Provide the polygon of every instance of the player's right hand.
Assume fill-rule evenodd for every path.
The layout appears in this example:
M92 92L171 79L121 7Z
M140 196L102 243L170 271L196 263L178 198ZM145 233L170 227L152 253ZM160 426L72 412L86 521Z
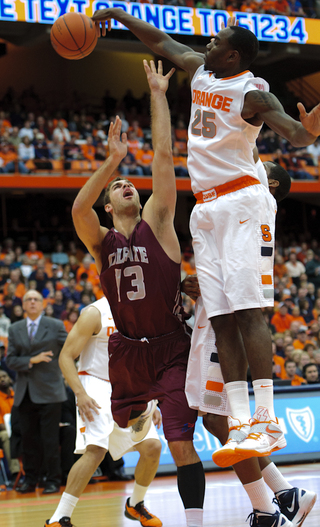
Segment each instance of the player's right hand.
M112 20L115 9L111 8L107 8L107 9L98 10L94 12L93 16L91 17L96 26L97 36L106 36L106 24L107 22L108 31L111 31L111 20Z
M85 393L83 394L79 394L77 397L77 403L78 409L80 416L83 421L88 420L89 422L93 422L94 420L94 414L99 415L99 413L98 409L102 409L101 408L96 401Z

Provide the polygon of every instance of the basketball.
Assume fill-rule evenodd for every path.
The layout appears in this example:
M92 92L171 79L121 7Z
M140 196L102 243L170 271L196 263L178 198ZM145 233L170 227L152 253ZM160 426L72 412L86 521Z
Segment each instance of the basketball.
M64 58L72 60L78 60L84 58L92 52L96 45L98 38L96 32L95 25L91 19L86 15L79 13L67 13L57 19L51 29L50 38L53 47L58 54Z

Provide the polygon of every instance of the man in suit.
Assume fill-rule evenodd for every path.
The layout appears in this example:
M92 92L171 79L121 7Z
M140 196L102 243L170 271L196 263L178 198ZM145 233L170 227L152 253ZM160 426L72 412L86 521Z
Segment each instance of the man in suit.
M49 317L43 316L43 297L37 290L30 290L23 296L23 307L27 315L26 319L12 324L9 331L9 337L7 359L8 366L17 372L15 391L14 404L18 409L22 440L22 452L23 464L26 476L23 484L18 490L23 493L33 492L37 484L42 466L45 472L46 480L43 494L59 492L60 482L59 426L61 415L61 404L67 399L63 378L58 363L58 358L67 335L62 321Z

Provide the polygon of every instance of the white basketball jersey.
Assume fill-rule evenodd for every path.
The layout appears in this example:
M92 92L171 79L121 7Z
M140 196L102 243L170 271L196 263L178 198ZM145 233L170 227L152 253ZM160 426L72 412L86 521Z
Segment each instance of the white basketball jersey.
M92 336L82 351L80 357L78 367L78 372L85 372L104 380L109 380L109 370L108 365L109 361L108 350L108 344L109 336L116 330L109 304L106 298L103 297L89 306L93 306L100 311L102 328L98 334Z
M253 149L261 126L254 126L244 121L241 115L246 93L253 90L269 91L269 84L261 78L255 78L251 72L247 71L232 77L217 79L213 73L205 70L202 64L195 73L191 83L192 98L191 113L188 134L188 170L190 175L192 189L194 193L207 190L243 176L248 175L258 179L257 170L253 158Z

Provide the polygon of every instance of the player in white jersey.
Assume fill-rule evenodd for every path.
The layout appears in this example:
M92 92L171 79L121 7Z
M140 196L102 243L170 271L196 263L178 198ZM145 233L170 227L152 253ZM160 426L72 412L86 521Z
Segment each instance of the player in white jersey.
M247 70L258 54L258 41L252 32L241 27L231 26L223 29L208 43L204 54L194 52L191 48L175 41L168 35L150 24L133 17L120 8L108 8L96 12L92 18L102 29L102 34L106 33L105 20L111 30L111 19L117 20L129 29L156 54L165 57L190 74L192 89L192 110L189 129L188 164L192 187L198 201L192 213L190 226L193 240L197 272L206 312L215 331L221 366L233 415L238 418L248 438L237 447L245 460L249 456L265 456L285 446L286 442L274 414L272 372L272 352L271 339L261 308L273 304L273 253L275 213L269 193L259 181L252 155L253 142L264 122L295 146L306 146L314 142L320 133L320 104L308 114L303 105L299 102L300 122L287 115L277 98L266 90L266 84L255 78ZM256 410L249 428L250 412L245 364L248 360L252 374Z
M162 527L161 520L149 512L144 505L144 497L157 471L161 450L161 445L154 423L143 440L136 442L131 439L130 428L125 429L119 428L113 420L111 410L111 385L109 379L109 370L108 343L109 337L115 330L115 325L107 299L104 297L82 310L81 315L69 334L61 353L59 364L66 379L76 396L78 406L76 453L83 453L82 457L74 464L68 476L66 487L59 504L51 519L46 522L45 527L49 525L56 527L72 527L71 515L81 494L108 451L115 460L130 451L138 451L140 456L135 472L135 480L133 492L125 506L125 516L133 520L139 520L141 524L153 527ZM161 423L160 411L156 410L154 414L154 421L159 427ZM74 362L79 357L78 372Z
M203 415L203 423L209 432L218 438L224 447L224 466L232 465L251 501L254 510L263 511L269 507L270 501L265 487L266 483L274 493L281 512L294 526L301 526L304 520L313 507L317 497L314 492L292 486L283 476L269 457L253 458L240 462L233 445L239 443L244 438L238 421L229 416L231 411L220 367L214 332L205 312L202 298L198 296L196 277L189 277L184 282L184 291L196 299L194 328L192 334L191 346L186 379L186 393L189 405ZM274 197L277 203L286 197L290 191L291 181L289 174L279 165L271 161L262 163L255 147L254 154L260 182L265 186ZM232 435L228 438L228 428L232 429Z

